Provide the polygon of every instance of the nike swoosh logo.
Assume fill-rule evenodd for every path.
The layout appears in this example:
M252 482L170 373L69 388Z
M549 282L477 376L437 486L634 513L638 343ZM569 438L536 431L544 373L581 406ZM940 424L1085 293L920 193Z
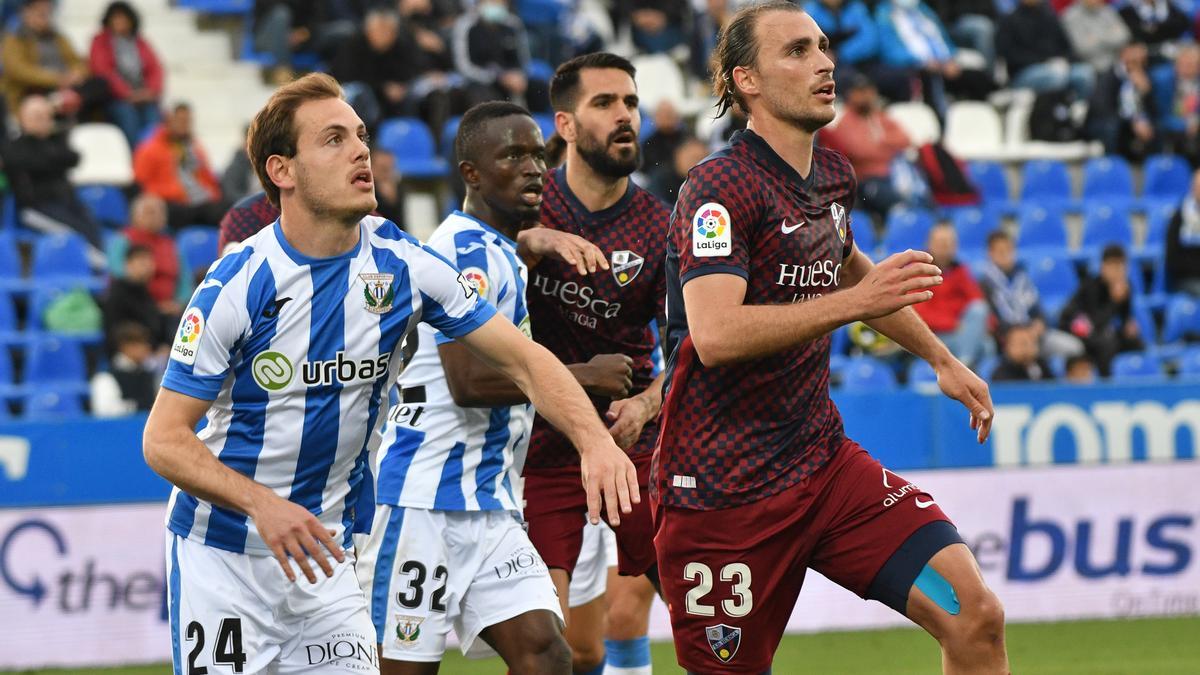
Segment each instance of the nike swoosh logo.
M801 221L789 227L787 224L786 219L781 222L781 230L783 234L790 234L795 231L799 229L805 225L805 221Z
M263 309L262 316L269 319L277 316L284 305L293 299L289 297L274 300L273 306Z
M917 507L921 509L925 509L930 507L936 504L936 501L931 499L927 501L922 501L920 497L914 497L914 502Z

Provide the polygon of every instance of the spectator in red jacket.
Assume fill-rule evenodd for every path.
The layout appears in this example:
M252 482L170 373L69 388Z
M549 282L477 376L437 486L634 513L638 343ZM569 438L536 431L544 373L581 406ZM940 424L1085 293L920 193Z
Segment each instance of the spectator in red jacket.
M994 343L987 333L988 307L981 290L968 268L957 261L957 234L950 223L939 223L931 229L928 240L928 249L935 263L942 271L943 283L933 289L933 298L927 302L915 304L914 309L955 355L962 362L972 366L995 351Z
M89 64L92 73L103 78L108 84L112 97L109 106L109 114L126 135L131 148L135 147L142 135L160 120L159 105L163 90L163 70L157 56L151 47L139 34L140 17L128 2L118 1L110 4L103 15L100 32L92 39Z
M180 261L174 238L165 232L167 224L167 205L161 198L144 192L136 198L131 207L130 224L122 233L130 246L138 245L146 248L152 253L154 261L154 272L148 283L149 292L162 312L169 316L178 314L181 309L176 301L180 272Z
M191 110L188 104L180 103L175 105L164 122L154 133L137 147L133 159L134 178L142 190L159 196L168 203L168 221L173 230L192 224L215 224L219 222L226 209L218 179L210 168L205 154L193 135Z
M905 201L905 197L894 185L891 174L892 164L912 143L901 126L882 109L875 85L866 76L856 75L850 80L845 98L845 108L834 126L828 127L820 132L820 142L825 146L843 153L853 166L858 182L858 192L862 206L879 220L884 219L891 208Z

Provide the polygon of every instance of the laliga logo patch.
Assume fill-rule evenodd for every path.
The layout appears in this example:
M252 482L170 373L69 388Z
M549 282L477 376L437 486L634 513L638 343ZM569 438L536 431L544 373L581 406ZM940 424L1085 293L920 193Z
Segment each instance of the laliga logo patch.
M640 273L645 259L632 251L623 250L611 252L611 270L618 284L623 287L632 281Z
M420 636L420 626L425 618L396 614L395 617L397 624L395 634L397 643L400 647L410 649L416 647L416 643Z
M197 354L198 344L204 330L205 320L203 314L200 309L192 307L182 317L175 341L171 349L171 358L179 362L189 365L194 365Z
M482 269L475 267L469 267L462 270L462 275L475 289L481 296L488 297L489 283L488 278Z
M845 209L839 204L835 202L830 206L835 229L841 241L844 243L846 239Z
M370 273L368 274L360 274L359 277L364 283L365 308L371 313L382 314L391 310L394 299L394 289L392 285L394 275L390 273Z
M719 624L705 629L707 640L716 657L723 663L727 663L734 658L740 645L741 629L724 624Z
M693 217L692 254L696 257L717 257L730 255L732 247L731 224L730 216L726 208L719 204L710 202L699 207Z

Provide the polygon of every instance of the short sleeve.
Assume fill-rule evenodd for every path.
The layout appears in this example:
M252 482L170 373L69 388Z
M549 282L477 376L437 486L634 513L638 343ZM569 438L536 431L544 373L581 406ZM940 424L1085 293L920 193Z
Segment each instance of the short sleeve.
M498 295L505 280L498 278L498 269L491 259L488 243L483 232L478 230L464 230L454 234L453 239L447 238L441 240L440 245L430 245L435 251L452 261L463 276L483 298L495 307L499 306ZM455 340L438 331L435 336L436 344L441 345Z
M756 192L756 181L748 167L728 158L716 158L694 167L682 187L671 219L670 240L679 255L679 267L682 284L698 276L715 273L733 274L748 279L752 238L762 214L761 198Z
M476 288L451 262L434 250L426 246L414 247L415 253L410 268L413 285L420 294L423 307L422 320L450 339L457 338L474 331L496 315L495 309Z
M175 335L162 384L164 388L203 400L215 400L229 372L231 356L249 323L246 275L241 272L249 260L252 249L245 250L222 258L199 285L183 315Z

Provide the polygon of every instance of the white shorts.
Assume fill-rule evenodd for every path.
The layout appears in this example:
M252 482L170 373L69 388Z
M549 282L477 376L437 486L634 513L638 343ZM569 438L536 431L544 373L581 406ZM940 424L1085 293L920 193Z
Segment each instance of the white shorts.
M166 539L169 619L176 672L193 673L204 667L210 675L252 674L333 673L378 674L378 656L367 606L354 572L354 556L349 551L341 564L331 560L335 575L328 577L310 560L319 581L311 585L294 564L297 582L289 582L275 558L229 552L185 539L168 531Z
M560 606L548 570L517 518L508 511L442 511L377 505L371 535L359 558L357 573L369 603L371 616L385 659L415 662L437 662L443 658L448 631L453 627L465 656L479 658L496 654L484 641L476 639L485 628L534 610L549 610L562 622Z
M569 586L569 607L573 608L588 604L606 592L607 576L608 568L617 565L617 550L614 532L605 522L594 525L587 522L584 527L581 549Z

